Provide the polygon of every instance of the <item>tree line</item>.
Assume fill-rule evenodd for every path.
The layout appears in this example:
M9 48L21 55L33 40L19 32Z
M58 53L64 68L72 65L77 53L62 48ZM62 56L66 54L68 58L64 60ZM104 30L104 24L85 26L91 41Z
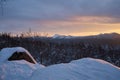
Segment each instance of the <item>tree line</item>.
M0 33L0 49L7 47L15 47L20 46L26 48L32 55L35 58L37 62L45 65L48 66L53 64L66 63L70 62L70 61L79 59L89 57L93 58L102 59L111 63L117 66L120 66L120 39L114 39L92 38L79 38L61 39L54 39L51 37L30 37L18 36L12 37L10 33Z

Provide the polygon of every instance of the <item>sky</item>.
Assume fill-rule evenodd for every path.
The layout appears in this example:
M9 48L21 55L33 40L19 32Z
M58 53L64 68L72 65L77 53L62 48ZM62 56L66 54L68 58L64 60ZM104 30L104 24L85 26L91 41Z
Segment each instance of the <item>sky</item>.
M3 3L3 8L4 8L3 12L4 14L2 15L1 5L0 8L0 32L11 32L15 33L22 32L27 32L31 27L32 32L41 32L47 33L51 35L55 34L68 35L79 36L92 35L102 33L106 33L115 32L120 33L120 0L5 0L7 1Z

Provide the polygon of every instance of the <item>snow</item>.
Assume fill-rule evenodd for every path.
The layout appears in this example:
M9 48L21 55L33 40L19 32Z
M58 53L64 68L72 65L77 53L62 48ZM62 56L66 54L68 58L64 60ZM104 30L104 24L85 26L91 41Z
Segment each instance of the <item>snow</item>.
M99 59L85 58L73 61L69 63L64 63L50 66L46 67L40 64L33 64L24 60L10 61L7 60L13 53L17 51L19 52L24 51L22 52L27 52L31 57L32 58L28 51L23 48L19 47L15 48L6 48L1 50L0 55L0 61L3 61L0 64L0 80L119 80L120 74L120 68L113 65L105 61Z
M41 65L37 64L32 64L24 60L19 60L21 61L9 61L2 64L0 64L0 80L29 80L29 79L31 76L33 72L34 71L39 68L45 68Z
M8 61L8 59L13 53L17 51L18 52L26 52L26 54L27 54L34 60L33 58L28 51L21 47L15 47L11 48L5 48L1 50L0 55L0 80L29 80L29 79L34 71L37 69L41 68L45 68L44 67L43 65L40 65L36 63L37 64L33 64L29 62L28 62L25 60L20 60L12 61Z
M95 59L89 58L85 58L83 59L77 60L67 64L60 64L51 66L44 68L38 70L33 73L32 80L119 80L120 74L120 68L116 67L109 63L102 60Z

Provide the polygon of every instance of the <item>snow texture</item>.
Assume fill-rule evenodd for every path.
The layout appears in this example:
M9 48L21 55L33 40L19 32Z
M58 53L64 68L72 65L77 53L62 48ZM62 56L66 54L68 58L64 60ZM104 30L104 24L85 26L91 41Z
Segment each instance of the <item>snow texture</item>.
M83 59L77 60L67 64L61 64L55 65L48 67L40 69L36 71L35 72L34 74L33 72L32 80L119 80L120 76L120 68L116 67L109 63L102 60L89 58L85 58Z
M0 80L119 80L120 74L120 68L117 67L107 62L102 60L89 58L85 58L78 60L73 61L69 63L60 64L54 65L47 67L42 66L44 65L34 64L30 63L24 60L10 61L6 60L16 51L20 51L19 52L23 51L30 55L28 51L23 48L19 47L15 48L6 48L2 50L1 49L0 56ZM32 56L31 57L32 59Z
M37 64L33 64L26 62L28 61L21 60L19 61L10 61L12 62L9 61L2 64L0 64L0 80L29 80L29 79L31 76L33 72L34 71L38 68L42 67L41 66Z

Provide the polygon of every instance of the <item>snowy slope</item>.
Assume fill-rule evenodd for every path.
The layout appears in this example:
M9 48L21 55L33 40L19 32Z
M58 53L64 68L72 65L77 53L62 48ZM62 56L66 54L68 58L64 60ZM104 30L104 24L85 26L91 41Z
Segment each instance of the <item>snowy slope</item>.
M109 63L106 62L102 60L93 59L89 58L85 58L83 59L77 60L67 64L62 64L54 65L49 67L43 68L38 70L33 73L32 80L119 80L120 78L120 68L114 66Z

